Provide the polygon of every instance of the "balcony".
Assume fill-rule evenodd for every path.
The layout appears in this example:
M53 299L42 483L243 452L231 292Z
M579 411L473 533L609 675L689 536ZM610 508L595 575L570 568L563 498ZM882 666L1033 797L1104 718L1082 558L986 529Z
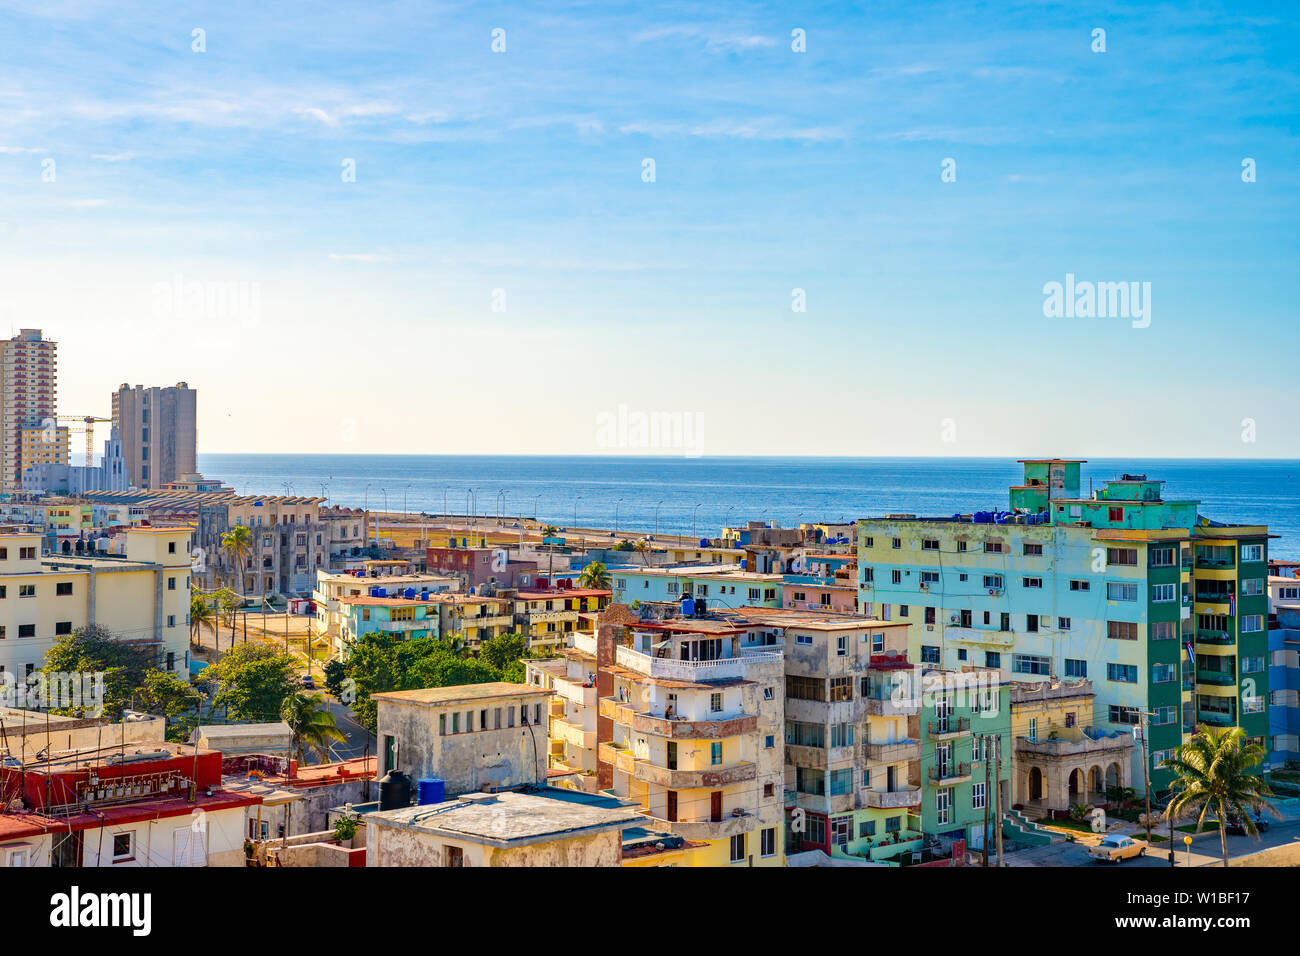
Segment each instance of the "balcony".
M918 697L909 695L896 698L882 698L871 696L861 699L867 715L881 717L912 716L919 713L921 701Z
M1219 593L1195 593L1194 598L1195 603L1207 604L1224 605L1228 604L1231 596L1227 593Z
M1231 558L1212 558L1204 557L1197 555L1195 562L1196 568L1201 569L1216 570L1231 569L1235 567L1235 561Z
M900 809L920 806L922 798L921 788L917 786L906 786L891 791L873 790L867 790L863 792L863 801L866 807L877 809Z
M633 721L634 711L632 705L626 701L621 701L611 697L599 698L599 712L600 716L608 718L617 723L630 727Z
M557 717L552 723L551 732L553 739L559 739L581 750L590 750L596 748L596 731L585 731L582 726Z
M757 727L757 715L734 714L706 720L692 720L677 718L668 718L650 713L634 713L630 722L634 731L675 739L717 739L736 736L755 731Z
M631 751L610 743L600 743L597 748L598 758L601 762L611 764L616 770L630 774L635 770L636 759Z
M620 645L616 653L616 664L649 676L693 682L742 678L749 667L760 664L784 664L784 655L778 652L750 653L738 658L724 658L706 661L686 661L667 658L653 657Z
M725 839L747 832L757 825L757 818L746 813L740 816L728 816L716 821L705 820L697 821L671 821L647 815L654 828L666 831L689 840L702 840L711 841Z
M953 626L949 625L944 630L944 638L958 642L979 644L983 645L1012 646L1015 641L1015 632L1008 630L1001 630L993 628L981 628Z
M595 685L571 679L557 677L554 682L554 689L558 695L580 706L587 707L595 706L597 693Z
M1204 644L1225 646L1234 644L1235 640L1231 635L1221 631L1214 631L1198 630L1196 633L1196 643Z
M970 730L970 718L949 718L929 721L927 727L930 738L940 740L954 738L969 734Z
M1237 720L1233 715L1224 713L1200 710L1197 716L1198 723L1202 723L1217 727L1228 727L1235 726Z
M697 770L669 769L657 766L646 761L637 761L632 776L639 781L673 790L700 788L716 789L757 779L756 764L746 761L740 762L729 768Z
M1234 673L1230 671L1198 669L1196 673L1196 679L1197 683L1218 686L1228 686L1233 685L1236 681L1236 677Z
M963 762L943 764L929 768L929 779L932 784L943 785L949 785L969 780L971 775L971 764Z
M863 759L870 763L892 763L919 760L921 753L921 745L919 741L913 740L907 740L885 743L877 743L867 742L862 745Z

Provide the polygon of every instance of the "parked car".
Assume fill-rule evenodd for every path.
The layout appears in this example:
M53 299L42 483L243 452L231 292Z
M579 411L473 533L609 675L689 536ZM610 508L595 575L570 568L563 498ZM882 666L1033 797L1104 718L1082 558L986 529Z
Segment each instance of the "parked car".
M311 675L302 675L300 678L301 686L306 689L316 689L316 685L314 679Z
M1239 816L1233 815L1228 819L1227 832L1232 835L1246 835L1247 832L1243 821ZM1261 834L1268 831L1270 823L1260 812L1251 813L1251 818L1255 825L1257 832Z
M1104 837L1099 844L1088 848L1088 854L1096 860L1100 860L1117 863L1130 858L1144 856L1148 845L1146 841L1136 839L1121 835L1109 835Z

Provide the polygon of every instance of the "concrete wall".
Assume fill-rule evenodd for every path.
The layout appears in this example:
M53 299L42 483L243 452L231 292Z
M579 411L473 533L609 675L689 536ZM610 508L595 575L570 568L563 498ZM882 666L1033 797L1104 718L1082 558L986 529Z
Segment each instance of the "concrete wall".
M486 867L573 867L618 866L621 854L621 830L612 830L596 834L529 845L516 848L499 848L444 838L440 836L386 826L373 826L368 835L367 866L445 866L444 851L449 845L462 849L464 866Z

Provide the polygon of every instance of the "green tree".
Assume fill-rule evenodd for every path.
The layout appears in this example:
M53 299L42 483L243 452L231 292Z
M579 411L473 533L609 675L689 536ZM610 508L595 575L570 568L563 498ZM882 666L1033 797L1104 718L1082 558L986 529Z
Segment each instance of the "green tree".
M341 694L343 687L343 682L347 675L345 665L340 661L332 659L325 663L323 667L325 688L327 692L336 697Z
M200 723L200 709L204 699L202 693L190 683L175 674L152 668L145 672L143 683L136 697L138 708L154 715L160 715L166 718L166 738L171 741L182 742L188 739L192 731Z
M204 670L204 677L214 685L213 708L223 707L238 720L254 722L278 720L284 700L297 688L296 663L293 657L279 653L270 646L261 643L236 645L215 664Z
M215 641L216 628L214 622L215 616L211 607L202 593L195 591L191 595L190 616L191 642L200 643L202 627L206 626L213 631Z
M58 674L104 674L103 716L115 720L120 719L123 709L130 704L132 695L144 684L146 672L156 663L156 654L147 649L120 641L105 627L93 623L56 638L52 647L47 651L41 670L48 677ZM50 708L55 713L73 714L74 708ZM89 712L89 706L74 709Z
M592 561L584 567L578 578L578 585L585 588L610 589L610 576L607 568L602 562Z
M1218 818L1223 866L1229 865L1226 831L1228 821L1234 817L1240 818L1247 833L1259 839L1252 813L1266 811L1280 818L1281 814L1264 798L1275 796L1261 776L1250 771L1260 765L1268 755L1263 745L1246 742L1245 731L1239 727L1217 729L1201 724L1197 733L1175 751L1174 757L1164 760L1161 765L1177 775L1172 787L1174 793L1166 812L1176 819L1184 811L1197 811L1197 831L1200 832L1210 811L1214 810Z
M236 612L242 605L242 600L231 588L221 588L216 594L220 616L224 619L231 629L231 648L235 646L236 630Z
M642 558L646 566L649 567L649 557L652 549L648 541L643 538L637 541L634 545L634 549Z
M300 763L305 763L308 751L320 757L322 761L329 759L329 743L347 740L345 734L337 727L334 715L329 711L323 695L298 692L290 693L284 700L280 717L289 727L292 733L292 745L298 756Z
M528 652L527 638L517 633L508 633L485 639L479 644L479 659L500 671L504 670L510 663L518 661Z

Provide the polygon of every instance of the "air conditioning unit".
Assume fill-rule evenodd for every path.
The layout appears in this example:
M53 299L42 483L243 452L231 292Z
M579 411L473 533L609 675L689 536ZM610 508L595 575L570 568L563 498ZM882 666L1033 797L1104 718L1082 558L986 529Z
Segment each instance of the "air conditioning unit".
M950 614L949 624L954 626L960 624L960 614Z
M930 584L923 582L919 586L919 590L924 591L928 591L930 588Z
M989 588L987 593L991 596L997 596L1002 593L1002 589L998 588Z
M932 624L927 624L926 626L926 630L929 631L933 631L934 629L934 625Z

